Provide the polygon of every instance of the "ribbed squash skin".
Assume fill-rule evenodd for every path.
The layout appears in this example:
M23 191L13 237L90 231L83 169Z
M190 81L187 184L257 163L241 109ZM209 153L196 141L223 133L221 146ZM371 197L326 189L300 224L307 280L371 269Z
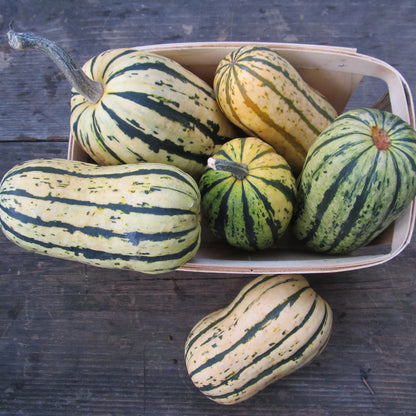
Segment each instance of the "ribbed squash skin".
M277 154L272 147L258 138L249 137L234 139L224 144L214 158L229 160L247 165L248 175L242 180L238 179L230 172L211 169L207 167L202 176L199 183L201 194L201 207L202 213L210 229L215 237L226 240L230 245L247 250L261 250L273 246L286 230L291 220L296 199L296 186L295 179L291 170L284 158Z
M200 197L197 185L191 177L177 168L161 164L130 164L104 167L86 163L57 159L37 159L26 162L11 169L3 178L0 188L0 221L3 232L12 241L24 248L38 253L108 268L130 269L146 273L161 273L176 269L194 256L200 244Z
M298 196L299 205L293 228L295 236L315 251L336 254L348 253L367 244L385 229L410 203L416 194L416 133L411 126L393 114L374 109L356 109L345 113L323 132L310 149L299 181ZM379 150L373 139L372 129L374 126L386 132L391 143L386 150Z
M94 161L101 165L112 165L142 161L172 164L196 177L200 175L205 165L207 157L214 153L216 146L235 136L235 128L224 116L219 109L212 89L208 84L173 60L160 56L131 49L117 49L104 52L84 64L83 70L92 79L103 84L104 93L100 101L96 104L89 103L78 93L74 91L71 102L71 118L72 134Z
M185 345L185 358L187 369L192 381L198 389L210 399L219 403L229 405L248 399L273 382L293 372L308 363L324 349L329 339L333 317L331 308L309 285L302 275L263 275L253 280L245 286L229 305L201 319L190 332Z
M300 171L309 148L320 132L330 124L337 115L336 111L324 97L309 86L301 77L294 67L276 51L266 47L253 45L240 47L228 55L220 62L216 71L214 82L214 89L219 105L228 118L235 124L241 128L249 135L261 138L270 144L288 161L295 173Z

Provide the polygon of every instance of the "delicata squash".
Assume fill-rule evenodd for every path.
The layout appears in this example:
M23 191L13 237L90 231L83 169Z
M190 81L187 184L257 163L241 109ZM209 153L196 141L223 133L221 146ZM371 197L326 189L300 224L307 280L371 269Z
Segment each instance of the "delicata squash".
M219 104L225 115L236 125L243 129L247 135L261 138L274 147L277 152L285 158L296 174L300 172L308 150L320 132L332 122L337 115L336 111L326 98L307 84L292 65L275 50L261 45L247 45L239 48L228 54L219 64L216 71L214 81L214 90Z
M175 167L164 164L148 163L100 166L83 162L58 159L35 159L16 166L6 173L0 185L0 226L6 237L21 247L37 253L107 268L128 269L151 274L168 272L181 266L195 255L200 243L200 195L197 185L191 176Z
M273 382L293 372L306 364L323 351L328 342L332 326L333 316L331 308L309 285L306 279L300 275L263 275L253 280L245 286L229 305L222 309L212 313L200 320L189 333L185 346L185 360L188 373L195 386L210 399L220 404L231 405L248 399Z
M219 109L214 96L213 89L205 82L172 59L134 49L114 49L105 51L90 59L81 69L61 47L48 39L35 35L10 31L8 35L10 45L16 49L34 48L43 51L57 64L73 87L71 103L71 133L88 155L99 165L109 165L140 162L154 162L174 165L195 177L199 176L205 165L207 157L213 154L218 146L236 135L236 128L226 118Z

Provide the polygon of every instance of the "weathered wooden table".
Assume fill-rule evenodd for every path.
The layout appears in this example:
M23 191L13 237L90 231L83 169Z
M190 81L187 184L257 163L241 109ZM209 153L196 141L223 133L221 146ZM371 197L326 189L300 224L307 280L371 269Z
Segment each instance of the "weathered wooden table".
M249 401L230 407L220 406L203 397L192 385L184 367L183 348L188 331L201 317L226 305L252 276L176 272L153 276L130 272L105 270L25 252L0 235L0 415L188 415L390 415L416 415L416 237L398 257L383 265L358 271L308 275L311 284L333 307L335 318L333 334L325 352L310 365L272 385ZM66 157L69 120L69 85L55 66L45 57L33 52L12 52L7 44L6 32L13 19L16 30L36 32L59 42L81 63L107 48L175 42L234 40L291 42L356 47L358 51L387 61L404 75L412 90L416 90L416 72L414 68L416 3L412 0L358 2L234 0L219 2L213 0L195 1L64 1L40 0L36 2L0 0L0 175L18 162L35 157ZM362 94L371 98L375 91L364 87Z

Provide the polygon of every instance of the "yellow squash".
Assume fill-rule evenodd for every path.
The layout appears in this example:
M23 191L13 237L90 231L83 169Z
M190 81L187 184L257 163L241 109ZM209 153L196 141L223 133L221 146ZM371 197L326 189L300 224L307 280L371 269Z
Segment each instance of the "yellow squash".
M308 363L324 349L328 341L332 325L332 309L309 285L306 279L300 275L263 275L248 283L229 305L203 318L194 326L187 339L185 347L185 358L187 369L192 381L198 389L210 399L221 404L233 404L248 399L273 382L293 372Z
M270 144L288 161L295 173L300 171L309 148L321 131L331 123L337 115L336 111L326 99L304 81L294 67L275 50L262 46L244 46L235 50L225 57L218 65L214 81L214 89L219 105L230 121L244 130L248 135L259 137Z

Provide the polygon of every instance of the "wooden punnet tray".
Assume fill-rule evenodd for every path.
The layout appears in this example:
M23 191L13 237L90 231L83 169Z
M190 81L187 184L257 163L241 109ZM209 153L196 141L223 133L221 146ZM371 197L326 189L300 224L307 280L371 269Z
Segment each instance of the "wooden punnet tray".
M343 112L365 79L376 80L382 85L387 101L389 110L415 127L415 118L412 97L408 85L402 75L390 65L380 60L357 53L355 49L325 46L279 43L239 42L205 42L201 43L166 44L138 47L137 49L167 56L177 61L204 79L211 85L216 67L220 60L234 49L246 44L261 44L275 49L290 62L310 85L325 95L339 113ZM197 255L180 269L185 271L257 274L268 273L319 273L344 271L374 266L385 262L396 256L407 246L411 239L415 221L415 199L402 215L381 235L369 245L350 254L334 256L311 253L292 238L289 231L275 248L257 253L249 253L229 247L226 243L215 241L206 228L203 228L203 240ZM70 136L68 152L68 159L88 161L87 156ZM357 102L352 107L369 107L373 102Z

